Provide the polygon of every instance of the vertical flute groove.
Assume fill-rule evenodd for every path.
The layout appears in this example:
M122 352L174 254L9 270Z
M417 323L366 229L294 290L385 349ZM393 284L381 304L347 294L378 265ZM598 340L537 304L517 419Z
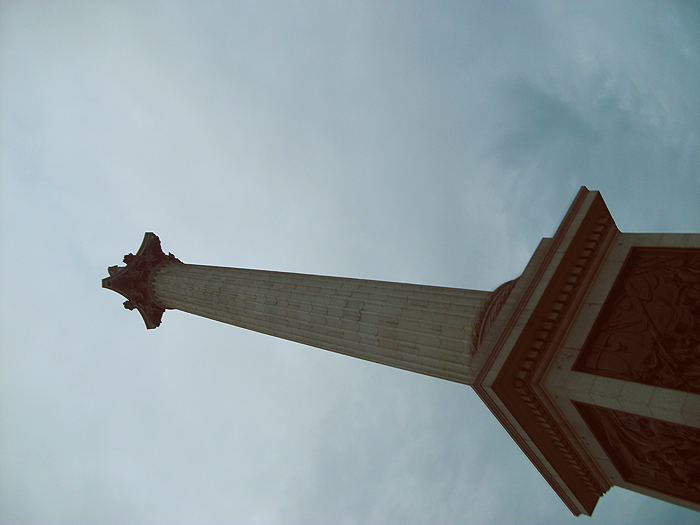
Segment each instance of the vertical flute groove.
M488 296L488 292L399 283L185 264L172 264L161 267L153 276L152 287L155 300L166 308L172 308L270 335L375 362L450 380L469 384L473 376L469 367L472 331L479 312Z

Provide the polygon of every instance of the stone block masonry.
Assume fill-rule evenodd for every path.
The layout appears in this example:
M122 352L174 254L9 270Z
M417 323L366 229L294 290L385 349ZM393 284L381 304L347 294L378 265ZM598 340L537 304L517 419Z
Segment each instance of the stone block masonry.
M165 309L175 309L266 334L378 363L470 385L473 374L469 367L472 334L477 317L490 293L470 290L345 278L222 267L183 264L175 260L154 269L149 288L157 305Z

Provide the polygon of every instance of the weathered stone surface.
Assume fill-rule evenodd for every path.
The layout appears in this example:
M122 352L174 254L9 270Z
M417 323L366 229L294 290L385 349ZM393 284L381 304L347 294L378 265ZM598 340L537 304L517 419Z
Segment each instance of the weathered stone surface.
M152 290L154 302L168 308L173 308L267 334L383 364L468 384L472 376L470 368L471 336L479 311L489 295L488 292L374 281L254 270L181 264L161 268L153 278Z

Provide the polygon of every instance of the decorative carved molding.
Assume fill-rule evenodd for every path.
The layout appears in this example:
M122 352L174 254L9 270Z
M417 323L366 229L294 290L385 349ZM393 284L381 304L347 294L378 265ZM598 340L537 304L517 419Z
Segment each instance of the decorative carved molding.
M638 249L632 251L595 326L573 369L594 374L694 393L700 393L700 249Z
M581 403L575 403L576 407L617 469L625 480L642 486L696 503L700 503L700 429L685 426L610 409Z
M516 283L517 279L506 282L499 286L488 298L486 302L480 311L472 334L471 355L474 356L481 342L509 296Z
M125 308L130 310L137 309L141 315L148 329L153 329L160 325L162 315L165 310L154 298L151 292L152 278L158 268L165 264L176 263L182 263L171 253L165 255L162 250L159 238L151 232L146 232L141 246L136 255L130 253L124 256L123 261L126 267L114 266L107 268L110 275L102 280L102 287L115 291L123 296L128 300L123 303Z
M527 350L519 353L520 358L510 376L510 386L517 394L529 413L533 416L539 428L545 432L551 444L565 459L591 494L597 497L603 494L604 489L592 473L578 452L566 437L530 385L534 373L550 345L553 337L560 327L565 315L606 235L613 223L609 214L605 213L596 218L587 237L579 249L574 263L566 268L565 274L554 284L559 285L559 292L537 318L538 326L530 340Z

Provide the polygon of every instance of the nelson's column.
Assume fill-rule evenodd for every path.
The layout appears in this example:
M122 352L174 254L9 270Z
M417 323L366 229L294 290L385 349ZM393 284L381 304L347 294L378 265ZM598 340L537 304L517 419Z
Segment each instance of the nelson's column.
M102 286L126 296L125 308L139 310L148 328L157 328L165 309L176 309L301 343L472 386L573 514L591 514L598 500L613 484L700 511L700 234L632 234L619 232L599 192L581 189L554 236L542 240L521 276L490 292L319 276L185 264L161 251L159 237L147 232L138 253L124 256L125 267L111 266Z

